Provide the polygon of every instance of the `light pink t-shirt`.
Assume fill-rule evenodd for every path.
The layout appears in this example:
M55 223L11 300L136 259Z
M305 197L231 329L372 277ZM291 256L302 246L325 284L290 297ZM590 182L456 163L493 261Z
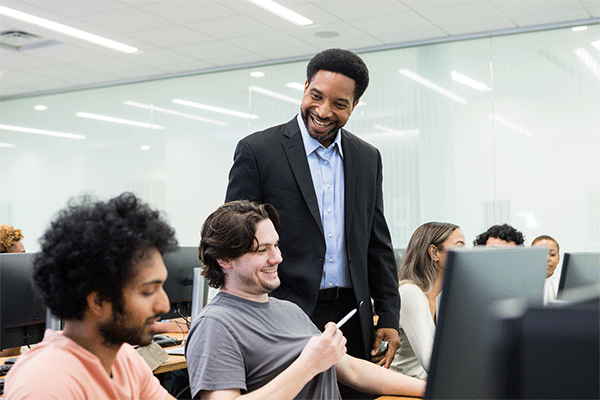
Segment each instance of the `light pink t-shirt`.
M4 400L37 399L65 400L86 399L103 400L107 399L132 400L165 400L168 392L160 384L148 365L132 346L125 344L119 349L112 368L112 379L108 374L96 356L59 332L47 330L43 341L29 352L20 356L5 378Z

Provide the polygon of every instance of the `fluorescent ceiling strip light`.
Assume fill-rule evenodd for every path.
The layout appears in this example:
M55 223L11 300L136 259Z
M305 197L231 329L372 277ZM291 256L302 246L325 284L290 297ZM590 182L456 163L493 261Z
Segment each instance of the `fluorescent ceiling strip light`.
M453 71L451 71L451 78L456 81L463 84L480 91L491 91L491 88L490 88L484 84L472 79L457 72Z
M122 119L113 117L94 114L83 112L77 112L75 116L91 119L103 121L128 125L152 129L160 130L164 130L166 128L163 126L135 121Z
M583 25L585 26L580 26L572 27L572 31L583 31L587 30L587 26Z
M244 118L252 119L256 119L259 117L256 115L250 114L231 110L212 106L180 99L173 99L172 101L173 103L192 107L196 108L215 112L233 116Z
M504 126L514 131L522 134L526 136L531 136L532 134L530 131L504 118L497 115L491 115L490 118L495 121Z
M289 82L291 83L287 83L286 86L287 87L298 90L303 91L304 91L304 84L303 84L296 82Z
M76 134L45 130L40 129L15 126L0 124L0 130L7 130L20 132L37 134L51 136L82 140L86 138L84 135Z
M410 71L406 69L401 69L397 71L403 75L441 94L461 104L466 104L467 101L459 96L445 89Z
M138 49L133 47L80 30L64 25L45 19L5 7L0 6L0 15L4 15L8 17L22 21L64 34L70 36L80 39L102 46L126 53L134 53L138 51Z
M599 50L600 50L600 40L592 42L591 41L592 46L593 46Z
M280 93L275 92L259 87L254 86L250 86L249 91L250 93L254 92L270 97L287 102L298 105L301 105L301 100L280 94Z
M152 105L134 102L132 101L125 101L124 104L130 106L164 113L182 117L200 121L216 125L224 126L228 126L230 124L220 121L214 120L193 115L187 114L172 110L158 107Z
M276 15L285 19L297 25L301 26L312 25L313 21L300 15L289 9L271 0L246 0L257 5Z
M384 126L378 125L374 125L373 127L387 133L403 136L406 135L418 135L419 131L418 129L400 130L395 130Z
M16 146L17 145L6 143L0 143L0 148L15 148Z
M574 50L576 54L593 73L600 79L600 66L587 50L582 48L579 48Z

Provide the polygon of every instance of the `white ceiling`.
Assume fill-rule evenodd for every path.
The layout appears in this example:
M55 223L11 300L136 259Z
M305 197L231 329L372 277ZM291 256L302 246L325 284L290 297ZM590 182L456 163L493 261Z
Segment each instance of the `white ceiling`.
M0 20L0 32L17 30L40 36L42 40L57 42L43 47L17 50L0 47L0 99L5 99L64 90L249 65L308 58L323 49L335 47L359 50L393 47L417 42L455 37L462 38L487 32L494 32L565 23L574 25L582 21L597 23L600 16L600 1L596 0L453 0L428 1L424 0L277 0L281 4L314 21L313 26L299 27L243 0L149 1L98 1L0 0L0 5L31 14L139 48L139 53L125 54L2 16ZM329 32L337 33L336 37L327 37Z

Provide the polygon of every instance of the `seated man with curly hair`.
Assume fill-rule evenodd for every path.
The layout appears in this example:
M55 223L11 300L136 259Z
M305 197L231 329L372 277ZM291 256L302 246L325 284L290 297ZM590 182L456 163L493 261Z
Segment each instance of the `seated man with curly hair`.
M94 202L87 196L78 201L72 199L66 208L60 211L40 240L41 251L34 261L34 283L45 305L58 317L64 320L64 330L58 332L47 330L41 343L19 358L6 377L4 399L173 399L160 384L148 365L131 345L146 345L150 343L161 315L169 310L169 300L162 286L168 275L162 256L176 248L175 233L159 213L128 192L105 202Z
M20 229L16 229L12 226L0 225L0 253L24 253L25 249L23 244L21 241L24 237Z
M476 246L481 245L491 247L514 246L521 246L525 243L525 238L522 232L519 231L510 225L505 223L503 224L493 225L486 231L477 236L473 243Z

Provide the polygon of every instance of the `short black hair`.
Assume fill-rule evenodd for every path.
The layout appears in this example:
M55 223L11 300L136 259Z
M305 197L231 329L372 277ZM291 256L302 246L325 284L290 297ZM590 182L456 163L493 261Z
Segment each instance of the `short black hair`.
M199 253L203 266L202 273L211 287L220 288L225 283L225 273L217 260L233 260L256 249L257 241L255 234L257 223L270 218L276 230L279 230L279 217L275 208L269 204L259 204L244 200L237 200L223 204L208 217L201 228L201 239L199 247Z
M524 245L525 239L523 233L517 230L513 227L505 223L501 225L493 225L486 231L477 236L473 243L475 245L485 245L490 237L493 238L497 238L503 240L507 242L513 242L517 245Z
M369 74L367 66L361 58L351 51L340 49L328 49L316 54L310 61L307 66L307 80L309 84L317 72L321 70L342 74L354 80L355 84L354 97L354 101L358 100L364 93L369 83Z
M37 291L43 302L55 316L64 319L82 319L87 308L86 297L93 292L98 292L101 298L112 303L118 312L123 312L123 288L136 273L134 266L138 260L148 256L151 249L155 249L162 255L175 249L177 245L174 231L163 218L160 212L152 209L131 193L125 193L107 201L93 201L90 195L84 195L79 198L73 198L68 202L67 207L59 212L39 241L41 249L34 262L34 283Z

